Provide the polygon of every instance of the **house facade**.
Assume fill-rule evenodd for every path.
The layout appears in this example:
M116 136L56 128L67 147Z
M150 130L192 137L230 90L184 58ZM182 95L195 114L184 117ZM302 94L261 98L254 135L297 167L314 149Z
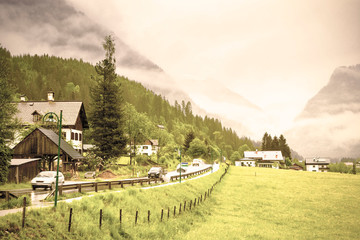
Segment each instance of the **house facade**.
M235 166L242 166L255 167L256 165L256 160L249 158L245 158L235 161Z
M329 170L330 159L328 158L323 158L315 157L313 158L307 158L305 159L305 163L306 171L317 172L328 172Z
M21 97L21 101L17 103L18 112L16 115L17 118L21 120L23 126L28 126L38 124L42 124L43 118L47 113L51 112L55 113L59 118L61 109L62 111L62 135L64 139L72 145L74 149L75 149L81 153L83 152L83 130L89 128L85 110L84 106L82 102L77 102L55 101L55 96L54 92L50 91L48 93L47 101L25 101L25 97Z
M244 151L244 158L238 161L238 165L241 166L246 166L255 167L255 166L259 167L270 168L279 169L280 165L284 164L284 159L282 155L281 151L259 151L255 150L257 151Z
M154 139L150 140L146 140L142 145L136 145L138 154L151 156L153 154L157 154L157 153L159 149L158 140Z

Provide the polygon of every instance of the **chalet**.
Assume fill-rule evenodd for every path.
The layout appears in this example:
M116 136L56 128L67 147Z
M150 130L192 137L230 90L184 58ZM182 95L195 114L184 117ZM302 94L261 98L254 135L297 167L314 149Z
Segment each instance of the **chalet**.
M154 139L150 140L146 140L142 145L136 145L138 153L142 155L146 155L151 156L153 154L157 154L159 147L158 140Z
M282 155L281 151L259 151L255 150L257 151L244 151L244 158L238 161L238 165L241 166L246 166L255 167L255 166L267 168L272 168L279 169L279 165L284 164L284 159Z
M27 136L13 148L13 159L36 158L42 158L42 169L46 167L50 170L54 170L55 168L54 164L58 154L59 135L49 129L41 128L36 128ZM76 171L78 161L84 158L81 154L77 151L68 143L61 138L60 145L60 155L61 171L65 172L71 170Z
M82 153L83 149L83 130L89 128L84 106L82 102L55 101L54 92L49 91L47 101L26 101L24 96L21 97L21 101L17 103L18 112L16 116L22 123L23 126L27 126L37 124L41 124L43 119L44 115L49 112L53 112L60 117L60 111L63 110L62 117L62 134L65 140L71 143L76 150Z
M328 172L329 170L330 159L328 158L320 158L316 157L314 158L307 158L305 159L305 163L306 171L317 172Z

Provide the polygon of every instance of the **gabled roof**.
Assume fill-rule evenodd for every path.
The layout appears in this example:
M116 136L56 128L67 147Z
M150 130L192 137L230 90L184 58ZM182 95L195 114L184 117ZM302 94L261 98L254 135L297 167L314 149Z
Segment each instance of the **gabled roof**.
M328 158L306 158L305 160L305 164L308 165L326 165L330 164L330 159Z
M17 166L27 163L35 161L38 161L42 159L40 158L30 158L28 159L11 159L11 164L9 165L13 166Z
M148 141L150 141L152 145L157 146L158 146L158 140L156 139L151 139Z
M72 146L62 139L61 140L60 145L60 149L68 155L73 159L83 159L84 157L72 147ZM36 128L41 132L47 137L54 143L58 146L59 137L60 136L51 130L43 128Z
M34 124L33 118L33 114L36 113L43 115L49 112L55 112L60 118L60 110L63 110L62 125L67 126L75 125L79 114L84 128L89 128L88 123L84 107L82 102L75 102L39 101L25 101L23 102L18 102L17 105L19 111L15 116L20 119L23 124Z
M258 160L272 161L276 160L283 161L284 159L282 155L281 151L244 151L244 156L245 158L260 159Z

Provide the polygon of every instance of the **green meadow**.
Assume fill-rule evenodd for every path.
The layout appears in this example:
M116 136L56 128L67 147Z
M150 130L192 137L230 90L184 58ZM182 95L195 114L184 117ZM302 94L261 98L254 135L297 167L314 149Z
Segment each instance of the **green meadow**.
M56 210L49 208L27 210L25 228L21 229L21 213L8 215L0 218L0 238L5 239L360 239L359 219L360 213L360 176L347 174L301 172L255 168L231 167L220 183L216 184L211 195L205 199L204 194L217 182L224 171L224 167L210 175L173 185L151 189L128 188L119 192L111 192L101 193L68 203L60 202ZM189 202L197 199L203 194L203 201L189 209ZM72 207L73 212L71 229L68 233L69 211ZM101 229L99 225L99 209L103 211ZM135 225L135 214L138 210L138 221ZM161 222L161 209L165 211ZM122 222L120 223L120 208L122 212ZM151 214L148 222L148 210ZM183 207L186 200L186 211ZM178 211L182 203L182 211Z
M213 204L211 214L206 218L206 222L200 222L185 234L176 236L176 239L360 239L360 230L359 226L360 214L360 176L347 174L302 172L259 168L250 168L232 167L227 175L212 196L211 200Z

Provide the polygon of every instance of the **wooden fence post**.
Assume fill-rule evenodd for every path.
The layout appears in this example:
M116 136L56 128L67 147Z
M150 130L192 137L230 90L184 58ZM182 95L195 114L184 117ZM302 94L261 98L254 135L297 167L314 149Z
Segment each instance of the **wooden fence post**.
M78 192L81 193L81 184L78 184Z
M70 208L70 209L69 221L68 228L68 232L70 232L71 228L72 213L72 211L74 209Z
M137 223L138 215L138 211L136 211L135 222L135 226Z
M150 210L148 210L148 223L150 223Z
M134 181L132 179L131 184L133 187L134 185Z
M176 206L174 206L174 218L176 214Z
M168 206L168 213L167 216L169 220L170 212L170 208Z
M62 190L63 186L61 185L58 186L59 196L63 195L62 194Z
M124 188L123 183L121 180L121 188Z
M196 206L196 199L195 197L194 204L194 209Z
M120 218L120 224L122 224L122 209L120 209L120 214L119 212Z
M109 182L108 185L109 186L109 190L111 190L112 185L110 180Z
M163 220L163 208L161 211L161 223Z
M5 191L5 198L8 203L9 200L9 191Z
M100 214L99 227L101 230L102 222L102 209L100 209Z
M95 192L98 192L98 183L96 181L94 184L95 188Z
M181 214L182 204L180 202L179 211L179 216Z
M184 203L184 213L186 209L186 200Z
M26 197L24 197L23 202L23 208L22 223L22 228L24 228L25 224L25 219L26 205Z

